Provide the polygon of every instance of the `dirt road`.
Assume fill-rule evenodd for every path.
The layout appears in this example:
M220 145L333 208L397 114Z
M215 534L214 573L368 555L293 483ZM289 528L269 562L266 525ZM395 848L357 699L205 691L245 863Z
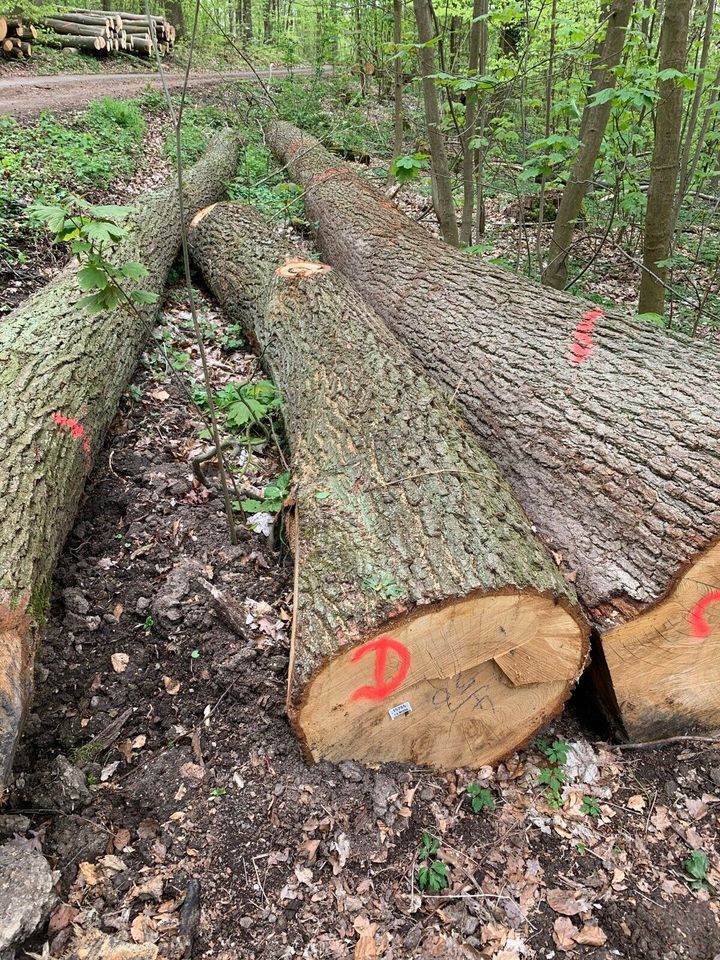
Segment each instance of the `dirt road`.
M155 73L120 73L116 74L62 75L42 77L0 78L0 114L9 114L17 117L35 115L45 110L61 111L83 106L96 99L108 96L127 97L138 94L147 86L158 89L162 88L160 77ZM230 80L252 79L256 76L251 70L220 73L210 72L192 74L189 83L193 87L215 84ZM257 70L262 79L288 75L288 70L279 68ZM167 85L172 89L179 89L183 83L183 75L179 73L166 74ZM294 75L307 76L314 72L312 68L298 68L293 71Z

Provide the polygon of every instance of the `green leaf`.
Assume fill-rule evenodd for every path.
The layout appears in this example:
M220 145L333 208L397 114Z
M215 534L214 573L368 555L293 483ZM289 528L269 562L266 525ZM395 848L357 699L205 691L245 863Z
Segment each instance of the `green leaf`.
M106 273L98 267L92 266L86 266L78 271L77 277L80 288L85 291L95 289L104 289L108 283L108 278Z
M134 261L127 261L121 268L123 275L129 279L138 280L142 279L148 275L148 270L142 263Z
M143 304L152 304L157 303L159 299L159 295L150 291L138 290L131 292L130 297L136 302Z

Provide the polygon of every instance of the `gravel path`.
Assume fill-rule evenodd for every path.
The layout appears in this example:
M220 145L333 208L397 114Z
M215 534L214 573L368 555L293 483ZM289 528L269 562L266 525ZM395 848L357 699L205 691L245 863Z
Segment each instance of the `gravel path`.
M120 73L116 74L62 75L42 77L28 77L0 79L0 114L9 114L15 116L32 116L47 110L61 111L86 105L93 100L108 96L127 97L140 93L146 86L162 89L160 77L155 73ZM188 83L193 87L216 84L230 80L253 79L255 75L251 70L220 73L210 72L192 74ZM184 79L182 73L166 74L167 85L173 89L181 88ZM257 70L258 75L263 78L285 76L289 73L283 68ZM312 75L313 68L296 68L293 73L300 76Z

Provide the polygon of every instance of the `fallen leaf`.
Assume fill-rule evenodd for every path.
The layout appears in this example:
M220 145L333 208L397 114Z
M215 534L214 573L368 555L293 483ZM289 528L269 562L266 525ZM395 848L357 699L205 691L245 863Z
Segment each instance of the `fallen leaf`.
M584 899L579 891L574 891L555 888L547 891L546 897L548 905L557 913L570 917L575 916L589 909L589 903Z
M48 937L52 937L59 932L67 927L79 915L80 911L76 908L68 904L63 903L54 910L50 919L48 927Z
M558 948L565 952L573 950L575 946L575 938L579 931L569 918L561 916L555 919L553 927L553 938Z
M137 943L144 943L145 937L144 915L141 913L136 916L131 925L130 932L133 940Z
M101 858L98 862L102 867L106 871L113 873L123 872L127 869L126 865L120 858L113 854L108 854Z
M94 886L101 882L102 877L96 866L89 862L81 862L79 865L79 869L84 881L89 886Z
M630 797L627 803L627 807L632 810L640 812L645 809L646 805L646 799L641 795L635 795Z
M308 868L303 868L299 867L295 869L295 875L299 883L311 886L313 881L313 872Z
M124 673L127 668L129 661L129 655L125 653L113 653L111 659L112 667L116 673Z
M575 936L575 940L577 944L598 947L602 946L607 942L607 937L602 930L597 924L585 924L581 930Z
M159 830L159 822L152 819L145 819L140 822L138 826L137 832L140 839L145 840L151 839L156 836Z
M117 769L119 765L120 761L114 761L103 768L100 774L100 782L106 782L110 779Z
M113 609L113 615L118 621L123 613L124 608L122 604L118 603Z
M355 947L354 960L375 960L377 957L377 951L374 936L367 933L362 934Z
M162 678L166 692L173 697L179 693L181 686L180 682L166 675Z
M129 845L131 837L130 831L125 828L120 828L115 834L113 838L113 845L116 850L121 850Z
M708 813L708 805L701 799L688 798L686 802L686 807L691 816L695 820L700 820Z
M321 841L319 838L313 839L308 838L300 844L298 846L298 853L305 854L308 863L313 863L316 857L318 847Z
M181 766L179 771L182 778L191 780L199 784L205 777L205 771L204 767L191 761L188 761Z
M152 391L149 391L149 395L158 401L163 402L168 399L169 399L170 395L166 390L159 388Z
M153 877L142 883L133 886L130 891L129 895L130 899L140 898L145 900L150 899L161 902L164 890L164 881L160 875Z

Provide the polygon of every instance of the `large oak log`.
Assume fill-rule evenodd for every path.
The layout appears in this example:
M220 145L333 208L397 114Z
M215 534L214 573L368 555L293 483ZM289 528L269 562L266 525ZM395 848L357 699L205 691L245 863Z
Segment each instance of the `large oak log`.
M209 285L231 317L246 327L281 392L296 489L292 540L297 565L288 711L304 744L315 759L420 762L449 768L494 761L527 741L562 706L586 659L585 629L570 591L492 462L464 430L448 406L375 314L338 274L318 262L302 260L281 241L271 239L271 228L255 210L223 203L198 216L191 231L191 250Z
M452 394L546 542L561 558L602 638L597 645L594 674L609 713L622 719L619 734L642 739L720 725L720 355L714 344L668 333L532 282L449 247L432 237L349 167L290 124L278 122L268 132L269 143L304 189L308 217L318 223L320 248L327 261L343 271L417 358Z
M4 320L0 328L0 496L3 508L0 514L0 782L5 785L32 688L32 669L41 626L47 610L54 567L78 505L85 479L137 362L156 312L150 306L135 312L122 304L115 310L92 316L78 305L77 267L73 265ZM181 224L176 187L170 186L142 198L130 220L128 236L113 256L119 264L130 259L142 262L149 272L138 286L160 294L181 240ZM185 177L184 195L188 216L222 195L236 168L238 145L234 135L224 133Z

